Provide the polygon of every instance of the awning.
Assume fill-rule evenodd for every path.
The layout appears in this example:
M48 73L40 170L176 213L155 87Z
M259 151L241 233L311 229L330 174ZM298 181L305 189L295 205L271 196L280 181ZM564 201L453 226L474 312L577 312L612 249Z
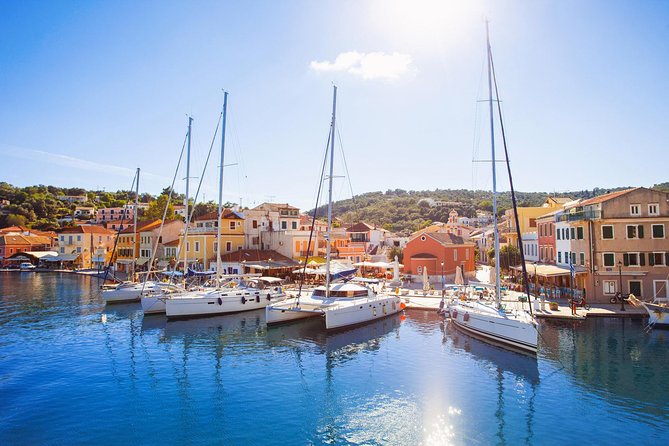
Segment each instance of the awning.
M548 277L569 276L571 273L569 267L561 266L550 264L535 264L526 262L526 270L528 275L534 276L536 271L536 275L540 277ZM576 266L574 268L576 274L588 273L586 268ZM514 266L511 268L517 271L522 271L522 266Z
M68 262L77 260L77 259L80 255L81 254L59 254L58 256L52 257L51 256L45 257L42 260L50 262Z
M137 259L136 264L138 265L142 265L146 264L149 260L148 258L143 258L145 259Z

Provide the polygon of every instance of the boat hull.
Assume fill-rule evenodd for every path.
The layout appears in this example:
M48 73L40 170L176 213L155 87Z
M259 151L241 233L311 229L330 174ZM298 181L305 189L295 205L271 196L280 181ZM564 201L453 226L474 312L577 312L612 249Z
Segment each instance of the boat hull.
M142 309L144 314L164 314L166 310L165 297L151 296L142 296L141 301Z
M266 321L267 325L274 325L312 317L319 317L323 315L323 310L313 306L296 306L295 298L277 305L271 305L266 307Z
M450 309L450 316L456 327L464 331L499 345L509 348L533 354L537 354L538 338L538 331L535 323L531 321L527 321L504 317L502 315L477 312L461 306L457 306Z
M325 313L325 318L326 330L335 329L360 324L379 319L395 314L402 311L401 304L399 296L394 295L392 296L379 296L368 299L356 299L343 303L331 308L326 309Z
M280 300L284 298L285 294L281 292L253 291L220 291L216 290L198 294L194 296L176 296L165 299L165 313L168 318L179 318L205 316L256 310L264 308L269 304Z
M645 303L644 301L643 306L648 313L649 317L649 325L655 327L669 328L669 307L650 303Z

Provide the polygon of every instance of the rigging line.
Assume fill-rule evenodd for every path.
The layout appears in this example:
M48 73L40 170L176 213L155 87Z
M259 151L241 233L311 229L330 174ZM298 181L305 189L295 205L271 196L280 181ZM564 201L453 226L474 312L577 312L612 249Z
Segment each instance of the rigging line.
M122 230L126 215L126 212L123 212L121 222L118 229L112 250L112 254L110 257L109 263L105 269L105 274L103 278L103 284L105 283L109 274L109 269L111 268L112 260L114 259L119 239L120 232ZM135 186L135 182L138 181L137 172L133 177L133 181L131 185L131 192ZM131 198L129 197L124 206L125 211L130 202ZM119 278L114 277L117 282ZM136 208L133 212L137 212Z
M518 240L518 246L520 253L522 272L524 285L528 299L528 304L530 312L530 315L533 315L532 304L526 267L524 253L517 209L517 205L514 186L512 178L508 153L506 134L502 117L502 113L499 98L499 93L492 53L491 48L489 51L489 55L494 87L495 87L495 94L497 101L497 106L500 124L500 128L504 150L509 181L516 228Z
M350 174L348 168L344 150L343 149L343 144L340 131L339 132L339 127L341 127L341 120L340 118L340 123L338 128L337 129L337 133L339 140L340 149L345 169L346 175L348 182L352 200L354 205L356 204L355 201L356 201L353 192L353 191Z
M179 260L182 248L187 242L188 230L195 210L195 206L203 181L205 172L207 168L210 157L214 144L222 119L222 111L220 113L215 130L205 162L203 169L203 173L199 180L195 196L193 198L193 205L186 220L186 224L184 232L183 243L180 243L177 252L176 258ZM187 264L184 264L184 283L187 271ZM175 275L173 273L170 280L170 284ZM174 271L176 270L176 264L175 262Z
M299 302L304 281L306 274L306 267L308 262L310 249L314 231L315 231L315 224L317 216L318 206L322 188L327 162L328 149L332 135L332 131L329 130L324 156L319 184L315 206L312 218L312 223L303 267L302 276L299 286L296 302L296 306L299 306ZM314 246L314 254L316 251L317 246ZM325 242L330 243L329 239Z
M170 188L170 192L168 195L167 201L163 212L161 225L159 231L155 244L153 247L152 253L146 276L142 286L141 294L143 294L149 276L157 253L159 243L160 243L168 209L174 192L174 186L176 181L183 157L187 139L187 135L184 140L178 161Z

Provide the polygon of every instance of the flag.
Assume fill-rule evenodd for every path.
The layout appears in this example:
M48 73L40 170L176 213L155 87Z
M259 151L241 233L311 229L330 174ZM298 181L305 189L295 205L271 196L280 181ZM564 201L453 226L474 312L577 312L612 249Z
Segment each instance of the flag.
M575 279L575 269L572 263L571 259L570 257L569 264L570 274L573 279Z

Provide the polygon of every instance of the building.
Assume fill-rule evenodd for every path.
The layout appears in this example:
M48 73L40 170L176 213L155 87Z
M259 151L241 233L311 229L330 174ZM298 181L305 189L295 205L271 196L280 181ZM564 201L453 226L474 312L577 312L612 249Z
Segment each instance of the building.
M89 200L88 199L87 195L81 195L71 196L65 195L56 196L58 200L65 201L71 203L85 203Z
M522 233L523 250L524 258L526 262L539 262L539 253L538 234L539 233L535 232Z
M187 257L189 265L201 270L211 270L216 263L216 254L218 250L217 236L218 232L218 212L212 212L194 219L188 231L188 236L186 246ZM243 249L245 238L245 232L244 215L226 208L220 220L221 230L221 255Z
M96 221L99 223L105 223L113 221L118 221L119 223L122 219L126 224L131 224L134 219L134 206L130 205L122 207L116 207L104 208L98 209L96 216Z
M461 223L459 222L460 218L457 211L453 209L449 213L449 218L446 223L440 222L436 222L422 229L413 233L410 237L414 237L422 233L434 232L441 233L449 233L468 239L471 233L474 232L475 228Z
M154 257L154 268L163 268L167 266L170 258L162 256L164 252L164 245L174 241L178 242L185 227L185 223L179 219L178 220L168 221L161 225L159 220L148 225L143 226L139 226L139 241L137 263L141 270L147 270L152 257ZM154 249L156 254L154 255Z
M576 240L571 249L578 253L579 264L582 252L587 274L579 281L578 286L584 288L589 299L604 302L620 290L625 295L631 293L644 299L669 298L669 239L666 232L669 227L669 194L648 188L639 187L611 193L583 201L570 213L563 216L575 229ZM578 238L582 232L583 238Z
M259 273L267 276L284 277L290 275L292 271L299 267L299 263L296 261L272 250L252 250L242 249L225 254L221 256L222 268L225 274L234 274Z
M443 274L446 281L453 281L458 265L464 269L463 273L469 277L475 275L475 262L474 258L475 242L465 241L463 237L448 233L425 232L412 238L405 247L403 260L405 273L420 279L426 268L430 281L440 282Z
M77 266L84 268L94 268L103 266L110 256L114 245L116 233L113 231L97 225L79 225L79 226L68 228L58 231L58 250L59 256L63 255L75 255L78 259ZM105 255L100 259L102 253Z
M138 222L136 231L133 225L128 226L119 232L115 258L114 262L116 271L130 273L136 271L135 264L140 252L140 238L139 233L149 231L160 227L162 221L157 219L153 221Z
M96 211L95 207L91 206L76 206L73 214L76 219L83 220L94 220L96 217Z
M556 210L539 216L535 219L535 225L537 230L538 236L539 262L547 264L554 264L555 262L556 243L555 232L555 216L559 210Z
M52 238L38 235L25 235L15 232L8 232L6 233L0 233L0 264L4 265L7 259L15 254L23 252L50 251L52 247Z
M537 219L547 213L562 207L566 203L572 201L572 198L562 197L547 197L542 206L534 207L516 207L520 228L520 233L537 231L540 239L539 243L541 247L541 237L550 237L537 228ZM505 220L506 224L501 232L507 239L509 244L512 244L518 247L518 239L513 208L505 210ZM545 253L545 258L550 258L550 249L549 245ZM550 232L550 228L545 229Z
M265 250L278 245L279 240L276 240L275 234L279 231L294 230L299 230L301 223L301 218L299 209L288 204L264 203L254 208L244 212L244 230L245 238L244 249L256 249Z

